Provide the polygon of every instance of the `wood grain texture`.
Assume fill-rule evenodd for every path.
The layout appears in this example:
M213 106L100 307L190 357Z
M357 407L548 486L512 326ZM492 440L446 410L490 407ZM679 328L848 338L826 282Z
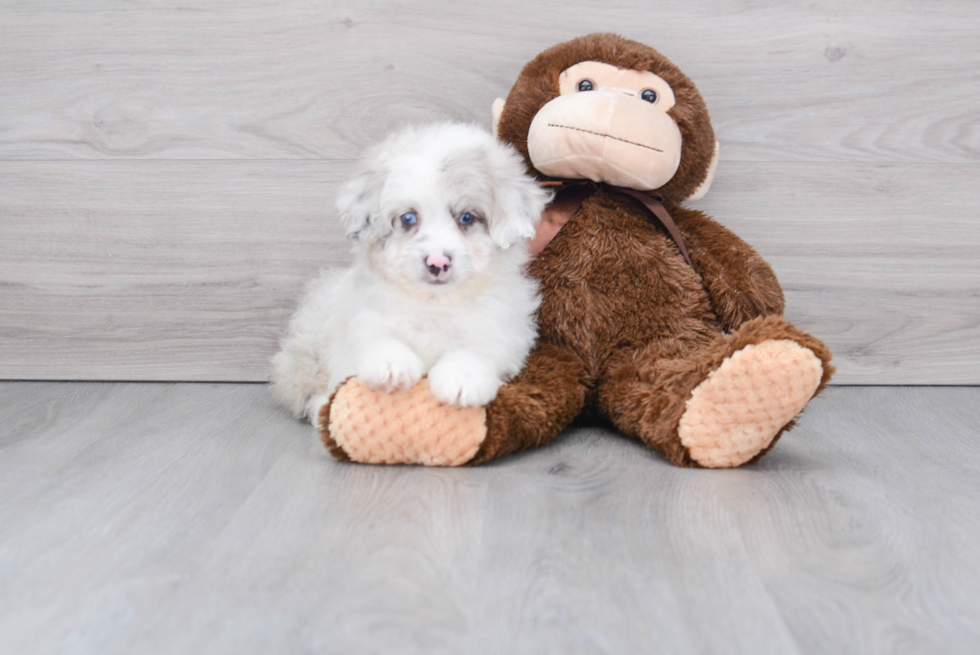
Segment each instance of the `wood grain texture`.
M329 460L306 426L292 421L258 385L8 383L0 385L0 651L7 653L229 652L420 653L973 653L980 636L980 445L980 389L836 387L813 403L800 423L759 466L720 471L676 469L638 444L598 427L577 427L546 448L470 470L344 465Z
M89 0L26 3L9 0L0 3L0 159L105 158L351 158L399 123L451 118L487 123L492 100L506 94L522 65L543 48L587 31L613 31L658 47L693 77L708 100L728 161L806 161L976 163L980 158L980 48L974 35L980 30L980 8L971 0L858 3L834 0L817 4L705 0L605 3L598 12L594 1L576 1L456 3L448 0L404 3L376 0L257 2L96 2Z
M0 305L0 379L265 380L270 359L304 282L324 266L346 263L347 249L330 209L337 183L353 166L345 162L91 162L80 169L72 162L0 163ZM714 193L699 205L752 243L772 262L788 293L788 318L827 341L835 353L839 383L980 384L980 233L974 211L980 204L980 187L972 184L980 168L948 166L729 163L719 172Z
M579 1L528 3L507 0L491 3L265 0L0 2L0 379L260 380L303 282L321 267L347 261L331 208L337 185L364 147L402 123L447 119L487 122L492 99L506 93L523 63L543 48L586 31L610 30L655 45L681 65L699 85L709 105L722 148L717 183L702 206L751 242L773 263L788 293L788 318L827 341L837 355L838 384L980 384L980 191L980 4L967 0L854 3L836 0L815 4L704 0L605 4Z
M304 283L324 264L347 260L347 244L332 220L332 199L340 171L351 167L328 162L245 162L231 163L171 162L93 163L80 169L70 162L0 164L0 279L2 378L265 380L268 361Z
M980 168L952 166L797 164L731 164L718 174L712 192L698 205L752 244L772 264L787 294L786 318L826 341L834 354L838 384L980 384L980 216Z

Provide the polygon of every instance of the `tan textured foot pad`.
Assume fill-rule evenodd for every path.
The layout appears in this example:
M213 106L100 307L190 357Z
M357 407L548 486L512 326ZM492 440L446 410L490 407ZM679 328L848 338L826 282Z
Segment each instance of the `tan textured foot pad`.
M778 432L801 411L817 390L823 373L821 362L813 352L790 340L770 340L743 348L727 359L694 389L678 426L678 437L696 462L705 467L714 468L738 466L750 460L769 445Z
M352 378L337 391L329 411L329 436L355 462L378 464L420 464L430 466L458 466L472 460L487 435L485 408L460 408L439 403L431 394L427 381L423 379L409 390L389 394L383 391L374 391Z

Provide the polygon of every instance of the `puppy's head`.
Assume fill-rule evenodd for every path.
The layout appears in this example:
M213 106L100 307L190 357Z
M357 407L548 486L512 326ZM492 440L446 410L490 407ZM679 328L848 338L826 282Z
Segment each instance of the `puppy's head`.
M525 174L525 165L514 148L496 141L487 131L471 125L441 124L410 128L393 135L367 154L360 174L343 186L336 205L349 237L366 250L370 264L380 273L401 282L431 288L450 287L490 268L506 250L533 237L542 212L551 195Z

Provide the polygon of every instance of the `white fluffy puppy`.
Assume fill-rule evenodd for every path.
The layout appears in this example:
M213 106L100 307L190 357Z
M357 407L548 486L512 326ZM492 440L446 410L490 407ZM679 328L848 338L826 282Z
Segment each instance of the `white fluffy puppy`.
M353 242L353 265L345 270L326 271L309 286L273 364L273 391L296 416L316 422L320 408L343 381L353 375L370 387L391 392L411 387L426 374L435 399L456 406L480 406L494 399L501 384L520 370L537 334L533 315L538 305L536 284L524 274L528 245L549 196L526 172L518 152L475 125L438 124L407 129L389 137L365 156L360 173L343 187L336 205L348 236Z

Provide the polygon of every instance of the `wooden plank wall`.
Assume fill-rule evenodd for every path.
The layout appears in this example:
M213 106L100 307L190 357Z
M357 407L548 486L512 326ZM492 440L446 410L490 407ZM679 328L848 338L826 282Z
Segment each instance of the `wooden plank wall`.
M488 122L490 102L507 91L524 62L546 46L589 31L614 31L658 47L697 81L708 103L722 147L719 177L702 206L752 243L773 263L788 293L788 318L828 341L836 354L839 384L978 384L980 378L980 5L972 0L790 3L710 0L597 2L382 2L222 1L0 0L0 379L261 380L301 286L318 268L346 261L346 247L332 216L332 195L362 149L401 123L447 119Z

